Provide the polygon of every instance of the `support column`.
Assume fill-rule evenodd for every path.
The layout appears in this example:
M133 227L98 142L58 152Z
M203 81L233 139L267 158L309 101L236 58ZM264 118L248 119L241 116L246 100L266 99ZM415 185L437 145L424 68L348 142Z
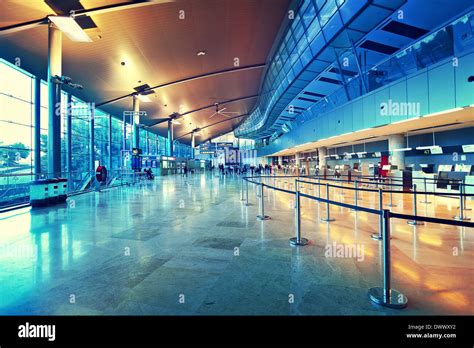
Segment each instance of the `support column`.
M89 149L90 147L89 156L89 169L92 173L95 169L95 130L94 132L95 126L95 105L96 104L92 103L89 106L90 116L89 133L90 135L89 140L90 138Z
M48 29L48 102L48 173L49 177L59 177L61 174L61 123L61 89L59 84L54 82L52 77L57 76L62 76L62 32L50 22Z
M108 152L109 156L108 165L109 170L112 169L112 162L113 164L112 157L112 115L109 114L108 121L108 127L109 125L108 132Z
M174 132L172 120L170 119L168 122L168 135L167 139L168 145L168 156L173 157L174 152L173 145L174 136L173 132Z
M35 79L34 111L34 168L35 178L38 179L41 174L41 80L38 76Z
M318 149L318 160L319 166L318 166L320 170L325 166L326 166L327 162L326 160L327 160L325 156L327 155L327 148L325 147L321 147L319 148Z
M191 137L191 158L194 159L195 157L195 149L194 151L195 145L195 132L192 132Z
M67 134L67 150L66 148L67 156L67 164L68 178L70 183L67 187L72 188L72 174L71 176L72 168L72 95L68 93L67 96L67 109L66 107L67 117L67 126L66 130Z
M405 169L405 152L403 151L394 152L393 150L402 148L406 147L405 140L405 138L403 134L397 134L393 135L390 135L388 140L389 142L390 161L392 165L396 165L399 169Z
M139 100L137 96L133 96L133 109L134 113L133 117L132 136L132 144L133 144L132 148L136 148L138 149L140 144L139 139L140 139L139 132L139 122L140 124L139 113L140 109Z
M283 166L283 156L278 156L278 164L281 166Z

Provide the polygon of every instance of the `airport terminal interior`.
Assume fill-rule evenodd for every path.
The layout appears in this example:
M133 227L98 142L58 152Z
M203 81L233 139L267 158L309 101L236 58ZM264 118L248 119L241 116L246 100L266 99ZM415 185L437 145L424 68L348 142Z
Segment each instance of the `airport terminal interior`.
M4 0L0 4L0 315L373 315L474 315L474 4L470 0Z

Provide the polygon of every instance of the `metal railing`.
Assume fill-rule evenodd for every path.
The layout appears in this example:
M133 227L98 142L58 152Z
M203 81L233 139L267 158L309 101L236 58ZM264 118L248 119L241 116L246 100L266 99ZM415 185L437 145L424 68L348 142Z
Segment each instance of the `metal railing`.
M241 177L241 200L243 200L245 189L245 205L250 205L248 201L248 183L259 186L259 211L258 220L264 221L270 218L264 211L264 187L295 196L295 237L290 238L290 244L294 246L304 246L311 242L301 236L301 201L302 197L326 204L326 217L320 220L328 223L336 220L330 217L330 206L333 205L350 209L356 212L363 212L379 216L379 234L372 235L372 239L382 241L383 261L383 286L369 289L368 294L371 301L380 305L392 308L406 308L409 299L402 293L391 287L390 223L391 219L401 219L419 223L424 222L462 227L474 228L474 223L465 221L468 219L458 219L454 220L432 217L418 216L415 208L413 215L392 212L387 209L383 209L383 193L389 192L380 188L376 190L360 188L357 184L353 187L339 186L321 182L321 178L317 177L317 182L301 180L302 177L273 175L271 176ZM358 202L358 191L378 192L379 198L379 208L375 209L361 206ZM331 200L329 191L331 187L335 189L346 189L355 191L355 200L353 204ZM311 195L300 192L301 184L313 185L318 187L318 196ZM414 192L395 192L405 194L413 194L416 208L416 197L417 193L416 186ZM287 180L283 189L277 182L277 178ZM288 178L294 178L294 190L290 189ZM321 196L320 186L325 186L325 197ZM264 179L268 179L274 184L263 183ZM460 193L461 198L466 194ZM308 180L312 177L303 177Z

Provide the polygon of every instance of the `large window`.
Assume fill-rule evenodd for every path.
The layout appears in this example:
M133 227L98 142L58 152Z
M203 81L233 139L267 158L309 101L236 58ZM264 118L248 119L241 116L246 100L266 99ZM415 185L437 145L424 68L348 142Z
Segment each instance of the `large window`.
M89 171L90 158L89 154L90 148L90 124L91 110L89 104L86 103L74 97L73 96L71 105L72 121L72 172L80 173Z
M111 145L112 165L112 169L117 169L121 168L121 151L123 147L123 122L116 118L112 117L112 134Z
M35 104L35 77L0 58L0 206L28 201L29 185L34 178L34 154L37 150L41 160L41 174L48 176L48 84L44 81L40 82L39 119L40 124L36 125L34 120ZM112 169L122 169L122 153L124 141L123 137L124 131L122 121L99 109L94 109L94 145L90 148L92 105L62 91L61 96L61 147L60 151L62 175L71 180L69 187L73 190L79 190L88 187L93 169L90 162L91 151L94 151L95 159L108 167L110 162ZM144 154L155 155L165 155L167 148L166 138L140 129L140 145ZM186 157L190 155L189 147L177 144L175 156ZM126 150L132 150L132 130L129 124L126 124ZM40 130L39 149L34 149L34 130L37 125ZM71 152L68 154L68 135L70 131ZM68 113L70 111L71 129L68 129ZM69 155L71 160L71 168L67 167ZM69 97L72 103L67 105Z
M110 153L109 144L109 115L96 108L94 116L94 142L95 160L99 161L101 165L109 166Z
M34 81L33 76L0 59L0 206L25 201L28 191L27 183L33 179L33 134L32 130Z
M34 80L32 76L1 60L0 61L0 174L5 174L22 175L15 178L11 178L10 182L19 182L32 179L28 176L22 177L26 174L32 175L33 171L33 134L32 130L33 112L33 100ZM4 183L2 178L0 185Z

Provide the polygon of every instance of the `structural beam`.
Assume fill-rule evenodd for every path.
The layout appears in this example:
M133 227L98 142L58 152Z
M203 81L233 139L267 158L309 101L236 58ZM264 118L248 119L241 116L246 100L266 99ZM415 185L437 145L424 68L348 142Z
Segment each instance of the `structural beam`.
M141 92L146 92L172 86L178 84L185 83L202 79L226 74L231 73L244 71L264 68L267 65L264 63L262 64L249 65L247 66L234 68L222 70L204 74L194 76L178 80L155 86L149 88ZM129 97L137 95L137 91L129 94L106 101L96 104L98 107L125 99Z

